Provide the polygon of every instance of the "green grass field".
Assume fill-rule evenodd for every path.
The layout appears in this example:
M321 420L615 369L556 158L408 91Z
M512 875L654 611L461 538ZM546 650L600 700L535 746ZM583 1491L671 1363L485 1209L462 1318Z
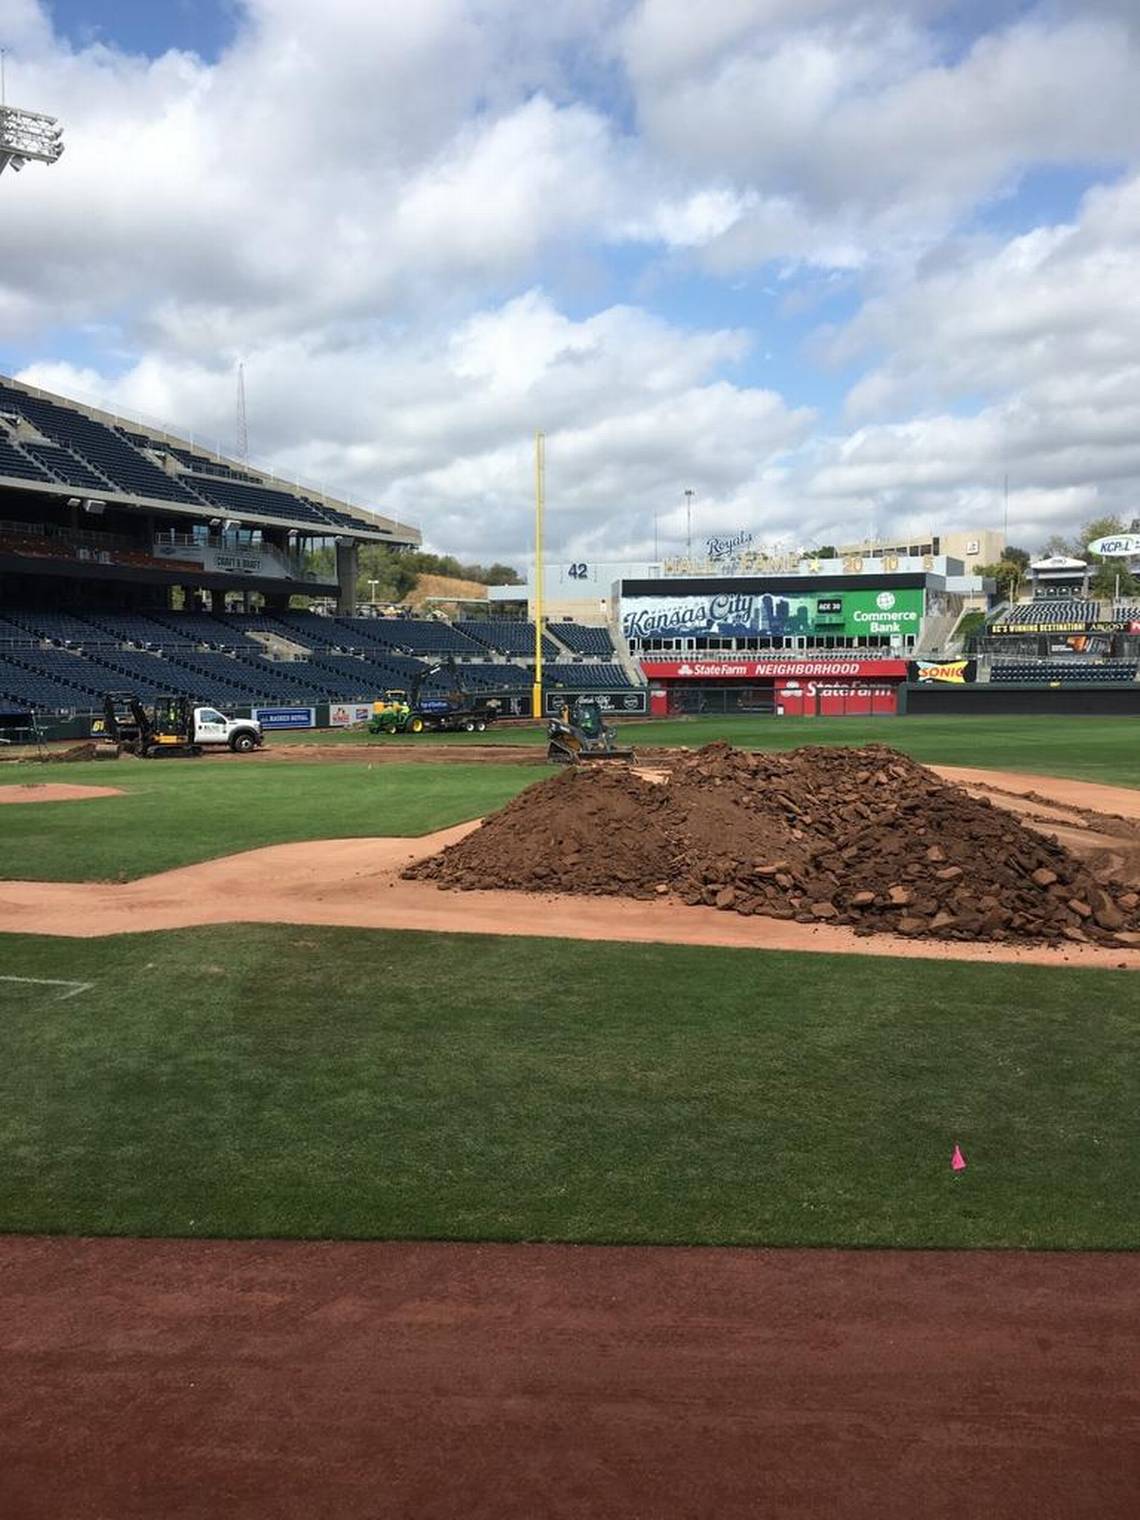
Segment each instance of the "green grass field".
M0 814L0 879L123 880L271 843L367 835L418 835L485 814L548 772L537 767L450 764L433 768L367 763L372 746L413 756L426 745L484 742L543 744L546 729L535 726L494 730L491 734L369 739L356 733L271 735L270 744L339 742L360 747L360 762L180 761L92 763L62 767L0 766L0 786L44 780L120 786L128 796L61 806L5 807ZM639 746L687 744L694 747L720 737L750 748L789 748L804 743L854 744L886 741L926 762L984 766L1140 786L1140 727L1128 719L813 720L708 719L623 724L622 737Z
M749 749L782 750L806 744L889 744L925 763L980 766L1084 779L1119 785L1140 786L1140 725L1135 718L1007 717L868 719L847 718L783 719L732 716L620 722L621 740L641 747L687 745L695 747L719 738ZM369 743L403 747L431 744L545 744L547 731L540 725L504 725L480 734L435 734L372 739L356 731L336 730L324 733L284 733L271 735L270 743Z
M182 865L279 842L366 836L418 836L495 810L543 771L527 767L450 764L433 767L392 765L296 763L278 766L255 759L248 762L187 760L97 762L55 767L11 767L0 774L0 784L37 781L116 785L127 795L66 804L9 806L0 810L0 879L69 880L126 880Z
M314 929L239 926L86 941L11 936L2 943L4 976L80 979L94 985L79 998L33 982L1 982L0 1230L80 1233L935 1246L1140 1248L1136 980L1122 973L819 956ZM957 1140L970 1164L957 1179L947 1163Z

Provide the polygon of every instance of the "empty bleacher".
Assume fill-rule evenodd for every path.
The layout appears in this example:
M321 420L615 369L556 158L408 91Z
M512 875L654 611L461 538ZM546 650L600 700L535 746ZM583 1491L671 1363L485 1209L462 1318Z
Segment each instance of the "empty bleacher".
M111 427L98 422L84 414L0 384L0 409L23 416L45 437L71 451L111 483L111 488L125 495L201 505L201 501L176 478L168 475Z
M991 664L990 681L994 684L1100 684L1136 681L1137 661L1109 660L1097 662L1063 659L1054 661L1040 660L1007 660L997 659Z
M132 612L116 613L86 613L83 620L89 624L91 629L84 642L90 641L101 635L100 642L105 643L109 640L115 645L131 644L150 649L158 649L174 640L162 625L147 615Z
M113 645L116 641L111 634L99 631L89 621L66 613L13 611L6 614L9 621L36 639L61 647L83 647L90 644L102 644Z
M338 525L331 516L314 502L271 487L230 480L204 478L194 475L192 479L198 496L224 510L263 516L325 528ZM343 519L355 527L361 526L355 520Z
M485 620L461 620L455 626L463 633L487 649L508 656L520 656L533 658L535 649L535 628L533 623L504 619L489 619ZM544 660L558 661L560 652L557 646L544 634L542 647Z
M22 449L10 442L4 434L0 431L0 476L22 480L49 481L53 478L50 473L39 465L36 460Z
M611 660L615 658L615 650L608 629L602 626L579 624L572 621L548 624L548 631L563 645L574 653L600 657Z
M333 621L349 635L342 641L354 648L364 644L401 650L417 655L432 656L438 655L481 656L487 652L485 646L449 623L427 619L396 618L338 617Z
M1049 598L1015 605L1004 610L990 627L999 628L1004 626L1021 627L1040 627L1044 633L1052 626L1060 624L1091 624L1099 617L1098 604L1092 600L1062 599Z
M263 647L257 640L250 637L247 630L252 619L242 621L240 625L236 616L216 616L208 613L188 611L163 611L149 614L150 618L163 630L165 644L204 646L211 649L246 649L259 654Z
M0 659L0 690L6 697L20 699L39 710L89 710L95 705L94 699L108 684L99 667L86 657L68 651L54 650L13 651Z
M595 663L564 663L552 662L544 665L544 681L547 685L577 690L592 690L631 689L631 681L624 668L617 664Z
M66 449L56 444L40 444L29 442L22 444L22 449L47 471L49 475L62 483L106 493L110 487L108 482L88 465L78 459Z

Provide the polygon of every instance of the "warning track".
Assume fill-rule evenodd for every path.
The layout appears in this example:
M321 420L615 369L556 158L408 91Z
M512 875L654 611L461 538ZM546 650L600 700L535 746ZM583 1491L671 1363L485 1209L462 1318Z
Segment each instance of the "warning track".
M1125 1254L793 1251L12 1238L0 1240L0 1512L24 1520L207 1520L305 1520L381 1516L437 1520L611 1520L615 1517L836 1520L1022 1520L1122 1520L1135 1514L1140 1406L1140 1256Z

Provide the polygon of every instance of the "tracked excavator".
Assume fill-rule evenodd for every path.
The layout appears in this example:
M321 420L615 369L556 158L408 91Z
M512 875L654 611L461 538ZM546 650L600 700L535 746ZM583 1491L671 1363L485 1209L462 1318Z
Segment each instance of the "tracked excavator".
M634 749L616 746L616 729L605 723L600 704L594 699L568 697L563 703L559 716L550 720L549 727L548 760L554 763L569 764L612 761L631 763L635 761Z

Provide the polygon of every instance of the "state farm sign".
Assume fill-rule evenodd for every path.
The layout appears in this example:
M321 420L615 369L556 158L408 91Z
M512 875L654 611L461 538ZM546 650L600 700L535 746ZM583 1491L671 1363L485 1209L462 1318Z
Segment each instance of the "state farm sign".
M868 659L827 660L806 658L802 659L776 659L709 661L643 660L640 667L648 679L708 680L713 679L814 679L857 678L904 679L908 668L904 660Z

